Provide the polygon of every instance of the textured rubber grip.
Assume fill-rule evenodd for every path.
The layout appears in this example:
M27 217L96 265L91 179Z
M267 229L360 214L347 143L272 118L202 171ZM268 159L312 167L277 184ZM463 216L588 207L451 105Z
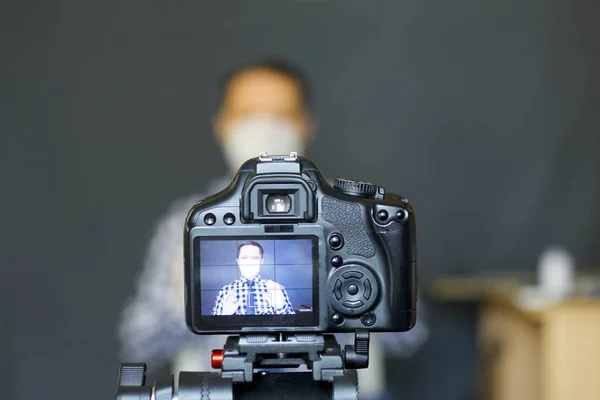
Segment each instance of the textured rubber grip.
M376 254L375 249L369 237L365 228L361 213L361 208L359 205L335 199L325 195L322 200L322 215L324 219L337 227L344 238L346 249L349 254L370 258Z

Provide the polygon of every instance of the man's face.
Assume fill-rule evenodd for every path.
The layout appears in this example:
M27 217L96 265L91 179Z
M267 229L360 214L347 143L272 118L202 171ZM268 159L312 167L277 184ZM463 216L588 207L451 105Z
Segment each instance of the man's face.
M237 260L238 266L242 275L248 280L252 280L257 277L259 273L264 261L259 248L253 245L245 245L240 248L239 254Z
M215 122L215 132L220 143L222 143L225 135L235 123L245 117L256 115L270 115L285 118L296 125L304 140L308 140L311 129L308 116L303 103L302 94L298 85L294 80L287 76L273 71L257 69L243 72L233 78L229 85Z

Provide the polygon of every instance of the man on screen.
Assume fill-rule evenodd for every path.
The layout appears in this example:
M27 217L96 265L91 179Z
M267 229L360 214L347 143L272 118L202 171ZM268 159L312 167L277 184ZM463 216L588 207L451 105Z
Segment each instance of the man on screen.
M212 313L214 315L260 315L283 314L296 314L294 309L283 286L273 281L260 278L260 270L264 262L262 245L253 241L246 241L238 247L236 260L241 274L240 278L225 286L219 291Z

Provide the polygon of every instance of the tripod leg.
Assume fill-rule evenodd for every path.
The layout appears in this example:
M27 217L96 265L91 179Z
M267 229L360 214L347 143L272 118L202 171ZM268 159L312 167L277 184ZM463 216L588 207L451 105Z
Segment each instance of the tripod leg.
M174 393L174 379L173 375L168 375L170 376L161 377L157 379L153 388L153 395L151 398L155 400L172 400Z
M179 377L178 396L178 400L233 400L233 385L231 379L225 379L221 377L220 373L214 372L180 372Z
M333 382L333 400L358 400L358 375L356 370L347 369L343 376L336 376Z

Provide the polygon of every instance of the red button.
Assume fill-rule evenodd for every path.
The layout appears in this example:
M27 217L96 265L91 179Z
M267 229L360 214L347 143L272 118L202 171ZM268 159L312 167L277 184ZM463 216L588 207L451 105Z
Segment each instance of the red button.
M221 369L222 365L222 362L224 358L224 350L212 350L211 355L211 365L213 369Z

